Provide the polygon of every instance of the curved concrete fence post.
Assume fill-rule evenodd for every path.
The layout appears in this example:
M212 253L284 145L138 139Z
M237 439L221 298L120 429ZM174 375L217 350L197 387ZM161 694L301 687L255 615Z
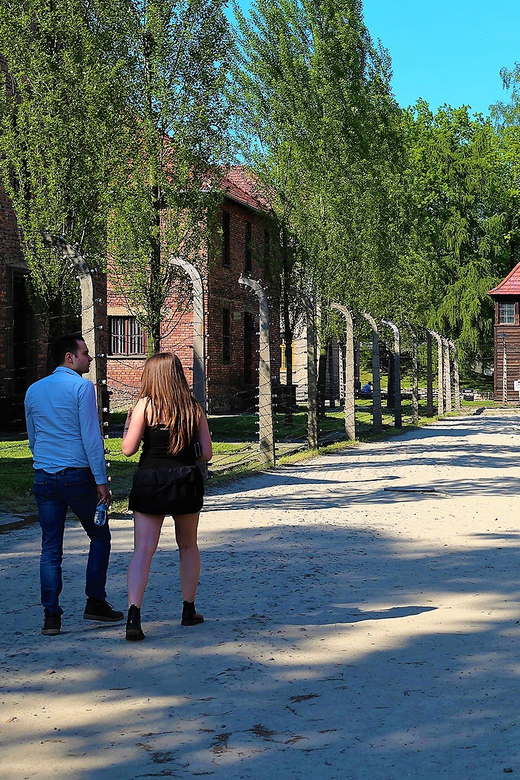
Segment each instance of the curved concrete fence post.
M412 421L414 425L417 425L419 421L419 374L418 351L417 333L415 329L409 321L405 321L405 325L408 329L410 331L412 343Z
M315 308L312 300L309 295L298 288L291 288L291 295L298 297L303 303L305 315L307 350L307 393L308 397L307 401L308 405L307 422L307 444L310 449L318 449L319 440L318 413L318 358L317 337L315 317Z
M93 276L94 270L90 268L86 260L78 251L76 247L68 243L65 238L44 234L44 244L48 247L53 247L60 250L63 256L75 270L80 285L81 301L81 328L83 337L91 355L94 359L89 372L88 377L96 387L97 399L101 419L101 410L104 405L103 396L106 391L106 356L102 348L101 332L104 326L96 322L96 303L100 302L99 298L96 302Z
M446 413L452 412L452 393L451 372L450 355L449 342L447 338L442 335L444 366L444 377L445 399L445 409Z
M437 343L437 374L438 378L437 401L437 412L438 416L442 416L444 413L444 383L443 350L442 337L434 331L428 331Z
M461 407L460 388L460 379L458 357L458 349L455 343L451 341L448 341L448 345L452 352L453 378L453 385L454 407L456 411L460 411Z
M251 288L257 296L259 303L259 319L260 323L259 340L259 400L258 404L259 418L259 440L260 454L266 464L275 465L274 428L273 422L272 389L269 335L269 313L267 296L264 290L257 281L241 275L238 280L241 285Z
M318 370L318 359L317 338L315 318L315 311L312 300L307 294L300 292L305 307L307 338L307 370L308 392L308 418L307 433L308 445L310 449L318 449L318 386L317 382Z
M428 417L433 417L434 413L433 386L433 371L432 336L430 331L426 329L426 341L427 363L427 386L426 413Z
M389 327L393 331L394 337L394 348L393 352L394 362L394 423L396 428L402 428L402 410L401 387L400 358L400 331L396 324L388 320L382 320L382 323Z
M201 406L206 413L206 355L204 318L204 292L202 278L196 267L186 260L170 256L169 263L181 267L187 274L192 282L193 298L193 394Z
M336 303L332 303L332 308L338 311L344 316L346 328L345 334L346 344L345 369L345 394L344 403L345 431L348 439L355 440L356 436L355 415L354 371L354 351L353 320L352 313L345 306Z
M372 329L372 357L373 403L372 409L373 425L373 430L379 433L382 429L381 385L380 381L379 340L377 324L374 318L369 314L365 312L360 312L360 314L370 325Z

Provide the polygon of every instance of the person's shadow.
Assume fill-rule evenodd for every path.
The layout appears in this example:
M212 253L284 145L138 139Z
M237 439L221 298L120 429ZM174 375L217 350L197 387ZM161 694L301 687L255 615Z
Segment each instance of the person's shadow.
M312 622L312 617L319 618L319 625L344 624L355 623L363 621L402 618L418 615L427 612L432 611L438 608L434 606L399 606L378 610L369 610L365 611L349 605L343 607L339 605L332 610L328 607L326 618L320 618L321 609L313 609L300 616L302 618L301 623L306 625ZM296 618L291 618L291 622L298 624L300 621Z

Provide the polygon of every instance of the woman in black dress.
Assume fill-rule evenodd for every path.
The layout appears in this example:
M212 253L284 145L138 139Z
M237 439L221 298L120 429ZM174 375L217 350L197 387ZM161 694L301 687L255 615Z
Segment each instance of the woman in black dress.
M129 412L123 433L122 450L127 457L136 453L142 440L143 446L138 469L134 475L129 504L134 516L134 551L127 573L129 610L126 631L126 640L139 640L144 638L140 621L140 610L149 575L152 557L157 547L165 514L173 516L179 553L179 568L183 602L181 624L190 626L203 622L203 617L197 613L194 605L200 570L200 556L197 544L197 532L200 510L203 504L204 484L197 460L208 462L212 455L212 445L207 420L200 406L191 393L179 358L171 353L159 353L149 358L144 365L141 388L136 406Z

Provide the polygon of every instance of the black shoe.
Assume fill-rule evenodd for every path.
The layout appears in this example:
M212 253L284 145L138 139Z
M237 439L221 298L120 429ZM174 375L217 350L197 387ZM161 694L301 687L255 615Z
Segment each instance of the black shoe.
M145 636L141 628L140 615L140 610L141 609L132 604L129 608L126 629L126 640L131 641L138 641L143 640Z
M187 626L191 626L199 624L205 621L202 615L196 612L195 606L194 602L183 601L183 608L181 620L181 625Z
M121 621L124 617L124 613L113 609L111 605L106 600L102 600L92 597L88 597L86 607L83 615L84 619L109 622L116 622Z
M44 624L41 633L48 636L59 635L61 631L61 614L53 613L45 611L44 618Z

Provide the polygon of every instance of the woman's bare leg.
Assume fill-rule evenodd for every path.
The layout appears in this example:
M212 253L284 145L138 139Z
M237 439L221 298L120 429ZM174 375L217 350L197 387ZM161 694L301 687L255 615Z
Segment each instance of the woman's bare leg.
M163 522L165 516L143 514L134 510L134 552L129 565L127 574L128 596L128 602L129 606L133 604L140 609L148 580L151 562L154 553L157 548Z
M183 601L192 602L195 600L200 573L200 555L197 543L197 532L199 517L199 513L194 514L174 515L176 541L179 549L179 569Z

